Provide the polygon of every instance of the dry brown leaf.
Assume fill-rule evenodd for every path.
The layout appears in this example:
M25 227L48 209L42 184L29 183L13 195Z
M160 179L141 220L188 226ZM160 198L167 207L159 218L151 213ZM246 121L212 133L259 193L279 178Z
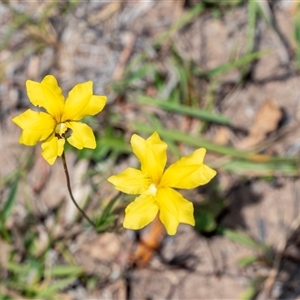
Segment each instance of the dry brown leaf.
M149 226L145 232L145 233L141 238L138 245L133 254L132 254L130 259L131 263L141 267L142 266L146 265L151 259L155 252L159 249L160 245L161 242L165 234L165 230L163 225L159 219L155 217L155 219Z
M266 100L260 108L257 113L253 124L249 131L249 135L238 144L236 148L243 149L247 149L252 147L256 145L265 139L266 135L276 130L280 121L282 117L282 112L279 107L275 104L273 100Z

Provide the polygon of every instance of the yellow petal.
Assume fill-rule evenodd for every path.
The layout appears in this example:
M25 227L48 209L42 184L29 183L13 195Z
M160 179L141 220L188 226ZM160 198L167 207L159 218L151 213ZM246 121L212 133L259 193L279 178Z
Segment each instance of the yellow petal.
M114 175L108 178L108 181L115 185L116 189L128 194L141 194L148 189L151 183L151 181L149 177L141 171L133 168L128 168L121 173L117 175Z
M50 115L59 123L60 121L64 106L64 97L61 89L58 85L57 81L54 76L48 74L41 82L41 83L29 80L26 81L26 87L28 96L30 100L33 105L38 106L45 108Z
M136 230L144 227L154 220L157 214L159 209L154 197L147 192L145 192L140 196L136 198L133 202L128 205L125 211L125 218L123 224L124 227L128 229L132 229Z
M141 170L150 176L155 184L158 184L160 180L163 173L167 158L166 152L167 148L167 144L161 140L157 132L155 132L146 140L135 134L131 137L131 145L134 153L138 158L141 164Z
M170 188L162 188L158 190L156 196L157 202L160 210L159 217L166 229L168 234L171 235L177 234L176 233L179 223L184 223L189 224L193 226L195 225L194 214L193 215L194 210L193 205L190 201L186 200L181 194L174 190Z
M69 143L73 146L78 149L86 148L95 149L96 147L96 143L94 134L91 128L87 125L83 123L79 122L67 122L66 124L68 128L69 128L73 131L72 132L71 136L67 139Z
M172 187L184 189L190 189L207 183L216 175L216 171L205 165L203 161L206 151L203 147L195 151L190 155L182 158L178 161L170 166L165 172L162 178L160 185L162 187Z
M93 81L89 81L84 83L78 84L69 92L67 100L66 100L62 118L62 122L74 120L79 120L78 118L92 100L93 92ZM89 111L89 107L87 110ZM92 104L93 106L93 101Z
M47 162L51 165L53 165L57 157L62 155L64 149L65 139L59 139L53 134L45 141L41 144L42 150L42 155Z
M100 112L101 112L105 105L107 100L107 97L105 96L101 96L93 95L90 99L89 103L86 106L78 115L72 118L72 120L81 120L83 117L88 116L92 116Z
M56 123L54 119L49 114L42 112L36 112L29 109L23 113L16 117L11 120L22 129L24 129L19 139L19 142L28 146L34 145L39 141L47 139L54 130Z

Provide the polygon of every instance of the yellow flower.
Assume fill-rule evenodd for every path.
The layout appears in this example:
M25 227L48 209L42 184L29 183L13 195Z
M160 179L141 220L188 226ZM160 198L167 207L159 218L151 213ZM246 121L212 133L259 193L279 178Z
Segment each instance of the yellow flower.
M179 223L183 223L195 225L193 213L193 204L172 188L187 189L191 189L207 183L216 175L216 171L205 165L203 162L206 150L203 148L198 149L188 156L182 158L178 161L170 166L164 171L167 159L166 151L168 145L162 141L156 132L146 140L135 134L131 137L131 145L134 153L141 163L141 171L133 168L128 168L118 175L111 176L108 181L115 185L116 189L128 194L141 194L133 202L128 205L125 211L124 227L130 229L140 229L149 224L156 216L159 211L159 217L166 228L168 235L175 235Z
M86 148L94 149L96 146L95 138L92 129L86 124L79 122L83 117L95 115L102 110L106 102L106 96L93 95L93 82L89 81L84 83L78 84L70 91L66 100L65 99L55 77L51 75L47 75L40 83L35 81L27 80L26 85L27 92L30 102L35 106L44 108L47 112L39 112L29 109L20 115L11 120L23 130L18 142L31 147L41 140L42 154L46 161L52 165L55 161L57 157L62 155L64 147L67 131L71 129L71 133L67 140L71 145L79 149Z

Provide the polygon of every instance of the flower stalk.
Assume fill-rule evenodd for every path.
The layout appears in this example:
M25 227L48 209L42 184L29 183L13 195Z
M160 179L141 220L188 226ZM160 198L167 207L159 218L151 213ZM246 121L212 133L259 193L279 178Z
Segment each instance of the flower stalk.
M70 180L70 178L67 165L65 154L64 150L62 153L62 159L65 175L66 175L67 185L70 197L76 207L80 212L85 219L96 229L97 226L96 225L87 215L79 206L76 201L73 195Z

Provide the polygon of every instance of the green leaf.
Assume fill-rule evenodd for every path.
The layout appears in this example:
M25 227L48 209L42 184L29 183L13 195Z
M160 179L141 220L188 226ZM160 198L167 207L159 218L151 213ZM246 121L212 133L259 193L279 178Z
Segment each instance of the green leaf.
M214 216L211 212L207 211L201 211L196 214L195 215L195 228L197 231L204 232L211 232L215 230L217 226Z

